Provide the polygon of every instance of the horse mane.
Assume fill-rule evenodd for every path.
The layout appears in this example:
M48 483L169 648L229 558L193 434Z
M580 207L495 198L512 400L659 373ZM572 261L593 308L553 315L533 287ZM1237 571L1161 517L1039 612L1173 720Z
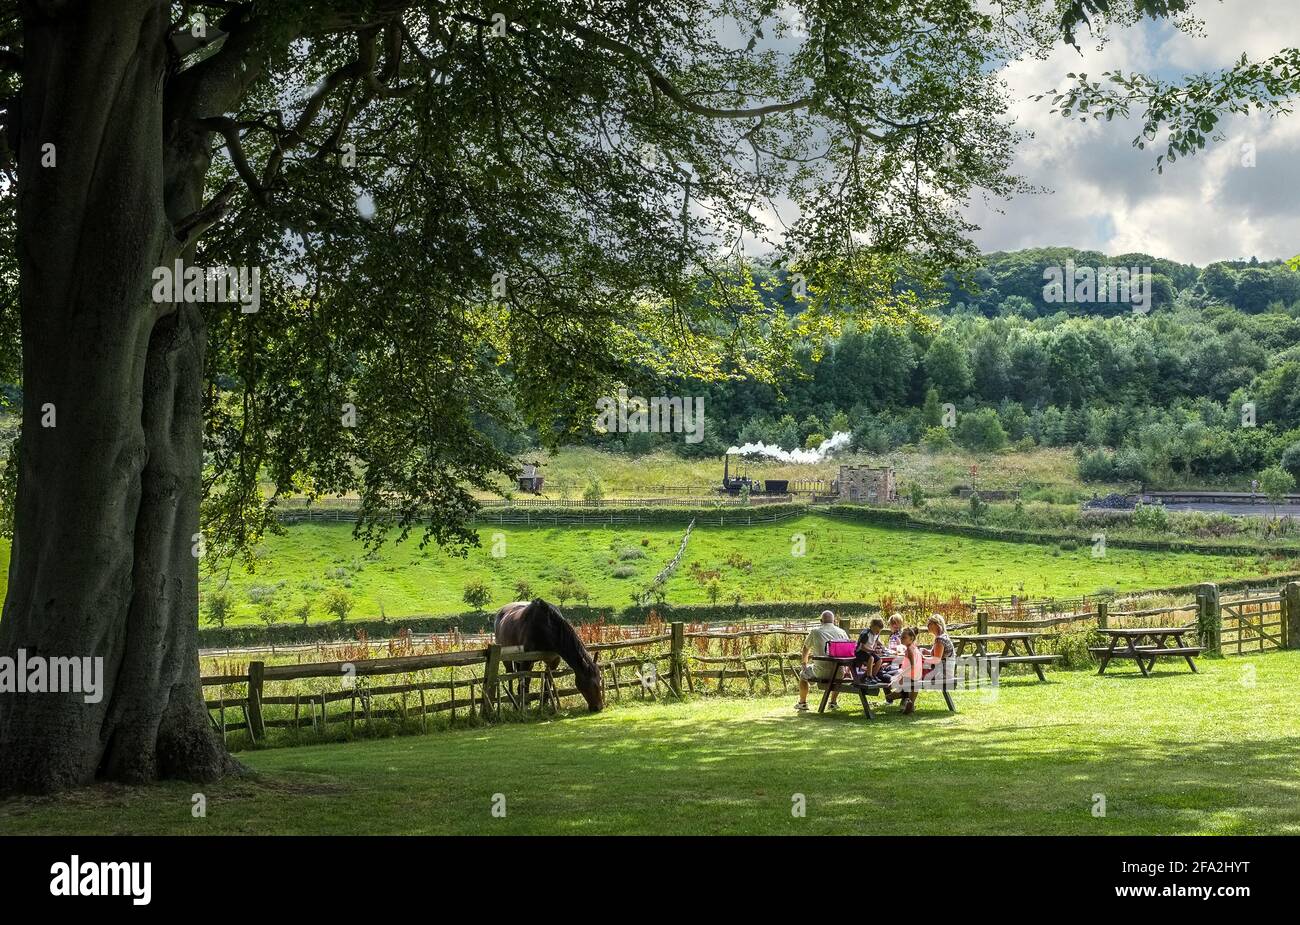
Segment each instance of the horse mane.
M589 675L596 673L596 666L573 626L564 618L555 606L538 597L528 607L534 618L540 617L544 621L549 646L576 672L582 671Z

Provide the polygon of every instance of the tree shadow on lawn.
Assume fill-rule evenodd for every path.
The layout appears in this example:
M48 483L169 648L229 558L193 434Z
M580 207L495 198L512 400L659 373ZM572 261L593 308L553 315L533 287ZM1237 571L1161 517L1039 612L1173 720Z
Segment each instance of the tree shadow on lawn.
M1220 710L1235 719L1218 740L1214 714L1183 711L1165 719L1152 703L1137 704L1146 715L1094 708L1089 689L1051 714L1029 710L1028 696L1043 686L1031 677L1002 685L1002 696L1012 698L996 711L980 709L976 691L958 694L959 713L948 713L938 692L924 692L910 717L883 705L868 721L854 696L836 714L797 714L787 702L697 698L689 704L652 704L595 716L579 714L556 721L243 753L260 778L204 787L217 809L203 824L189 819L190 785L100 791L98 799L57 797L0 804L0 825L28 831L196 831L314 833L448 832L922 834L1300 833L1300 736L1273 717L1271 737L1250 738L1240 721L1253 701L1225 701ZM494 792L509 794L509 818L488 821L486 806ZM806 798L807 815L792 816L792 797ZM1092 816L1097 794L1105 798L1106 816ZM1086 682L1108 688L1110 675Z
M660 804L646 831L695 830L701 813L716 816L717 832L806 831L810 832L1070 834L1300 832L1300 786L1293 773L1300 760L1300 736L1258 741L1183 741L1135 730L1131 740L1117 740L1112 733L1097 740L1094 727L1083 721L975 728L941 724L951 714L937 713L881 714L875 721L842 722L847 717L756 717L736 736L735 721L707 721L691 724L651 721L631 735L566 744L578 753L574 766L583 766L583 752L599 753L610 777L631 782L671 776L682 782L671 803ZM596 812L582 817L588 799L600 800L600 790L568 791L559 779L551 781L557 802L572 797L565 830L609 831ZM799 792L821 818L788 819L791 795ZM1106 816L1093 816L1098 794L1105 798Z

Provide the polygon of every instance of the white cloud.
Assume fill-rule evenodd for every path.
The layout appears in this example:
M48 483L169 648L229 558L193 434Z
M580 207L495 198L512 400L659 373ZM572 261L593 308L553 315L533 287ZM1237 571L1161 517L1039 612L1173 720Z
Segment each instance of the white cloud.
M1257 58L1300 43L1300 25L1288 0L1258 0L1254 2L1201 3L1195 12L1206 22L1203 36L1190 36L1152 22L1114 33L1104 50L1059 48L1048 59L1017 62L1005 72L1018 125L1035 135L1018 145L1014 169L1032 183L1053 190L1052 195L1022 195L1000 206L1004 214L981 202L971 205L968 214L981 228L974 240L984 251L1065 244L1113 253L1139 251L1199 264L1240 257L1285 258L1300 252L1300 115L1273 120L1257 116L1234 120L1224 127L1227 140L1158 174L1153 170L1157 149L1138 150L1130 144L1138 128L1133 122L1081 123L1050 115L1048 101L1032 102L1028 95L1068 85L1067 72L1084 72L1094 76L1115 68L1153 72L1166 76L1227 66L1244 52ZM1255 144L1255 166L1243 165L1241 144Z

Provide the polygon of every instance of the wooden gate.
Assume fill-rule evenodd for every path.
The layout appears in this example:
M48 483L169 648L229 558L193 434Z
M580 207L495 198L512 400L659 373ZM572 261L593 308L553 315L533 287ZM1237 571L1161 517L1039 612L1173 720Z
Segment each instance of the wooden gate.
M1221 652L1225 655L1239 655L1269 651L1286 648L1287 638L1287 622L1284 616L1283 600L1280 592L1228 601L1221 601L1220 606L1222 622L1221 639Z

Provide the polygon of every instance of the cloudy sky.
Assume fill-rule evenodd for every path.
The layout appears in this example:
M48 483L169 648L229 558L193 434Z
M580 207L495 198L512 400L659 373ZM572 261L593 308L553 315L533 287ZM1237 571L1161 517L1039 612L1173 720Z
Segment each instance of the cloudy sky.
M1017 150L1016 171L1029 181L1052 192L1019 196L1007 203L974 203L967 214L981 227L974 240L985 251L1056 245L1095 249L1112 254L1136 251L1202 265L1216 260L1257 257L1262 260L1300 255L1300 113L1277 119L1252 117L1233 120L1225 126L1226 140L1155 174L1152 148L1140 152L1131 143L1137 129L1130 123L1080 123L1049 114L1050 103L1027 100L1030 94L1068 86L1067 73L1083 71L1092 77L1116 68L1154 72L1164 76L1222 68L1244 53L1257 59L1300 44L1300 23L1296 0L1200 0L1195 12L1205 25L1202 36L1184 34L1165 24L1146 23L1114 34L1110 43L1099 52L1081 40L1082 53L1060 47L1049 60L1019 62L1006 72L1019 128L1034 133ZM1244 144L1255 145L1255 166L1243 165Z

